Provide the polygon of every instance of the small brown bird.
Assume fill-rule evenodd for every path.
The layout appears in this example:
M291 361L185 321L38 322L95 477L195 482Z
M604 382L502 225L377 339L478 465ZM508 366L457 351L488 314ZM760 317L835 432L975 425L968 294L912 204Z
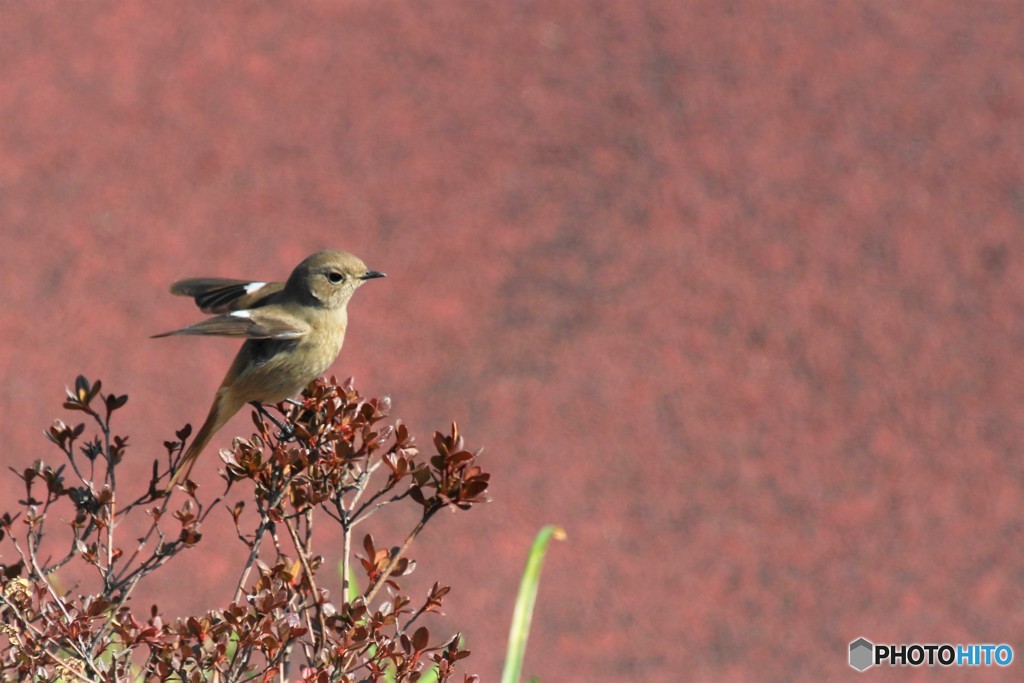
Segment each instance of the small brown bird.
M333 363L342 347L347 323L347 304L356 289L369 279L384 277L385 273L369 270L360 259L344 251L329 250L315 253L298 265L285 283L216 278L182 279L171 286L171 294L193 297L202 312L218 315L185 328L153 336L204 335L239 337L246 339L221 383L207 417L170 481L167 490L188 477L197 458L215 433L247 403L277 403L299 392Z

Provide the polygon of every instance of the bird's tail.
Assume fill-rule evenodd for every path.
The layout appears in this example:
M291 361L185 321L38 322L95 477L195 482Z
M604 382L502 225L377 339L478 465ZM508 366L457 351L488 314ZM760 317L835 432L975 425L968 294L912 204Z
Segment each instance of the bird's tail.
M169 493L177 483L185 481L188 477L197 459L216 432L241 408L242 404L234 399L227 387L222 387L218 392L205 421L172 476L165 490Z

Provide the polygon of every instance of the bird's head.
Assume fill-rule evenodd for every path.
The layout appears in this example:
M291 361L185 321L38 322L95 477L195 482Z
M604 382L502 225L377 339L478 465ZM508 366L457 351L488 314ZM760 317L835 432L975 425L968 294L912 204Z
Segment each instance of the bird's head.
M288 280L286 288L302 299L329 308L337 308L345 305L356 289L369 279L385 277L384 273L368 269L360 259L349 253L337 250L324 250L316 253L308 257L295 268Z

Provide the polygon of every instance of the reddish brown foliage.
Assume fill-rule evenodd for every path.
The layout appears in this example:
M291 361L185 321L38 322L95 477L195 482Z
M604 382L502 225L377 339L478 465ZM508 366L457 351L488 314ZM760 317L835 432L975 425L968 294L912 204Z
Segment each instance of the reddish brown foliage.
M7 562L0 579L0 653L4 680L222 680L377 681L389 674L397 681L418 681L427 667L436 667L439 681L452 680L457 662L466 657L457 634L439 642L416 620L425 613L438 612L449 589L436 583L418 604L402 593L398 580L416 567L405 553L422 528L441 508L466 509L483 500L490 480L453 425L450 434L434 433L434 453L422 456L409 430L399 420L389 424L389 399L365 399L350 385L315 381L300 402L279 405L280 423L263 410L253 414L257 432L251 439L236 439L231 450L222 452L228 489L252 481L255 522L247 525L244 500L229 508L240 540L248 549L235 593L224 608L166 623L155 606L138 616L130 597L138 583L184 551L203 552L201 525L222 499L201 503L195 483L184 482L185 500L162 496L163 483L181 458L191 428L178 431L178 441L168 442L165 462L155 461L144 492L131 497L132 484L118 484L116 474L129 441L110 432L110 416L125 404L127 397L101 394L101 385L79 377L64 406L89 415L100 430L91 441L81 442L85 427L56 421L46 436L62 450L68 464L55 468L41 461L19 474L26 490L18 511L0 516L0 538ZM317 578L326 558L314 553L314 518L328 517L343 528L342 576L350 576L353 528L384 507L404 500L417 507L420 518L398 547L380 547L368 533L361 540L365 554L358 557L367 586L360 594L344 583L336 597ZM88 565L97 581L92 593L60 589L58 570L74 563ZM147 533L124 546L116 530L131 513L149 515ZM57 558L40 550L66 535L71 543ZM377 599L386 585L389 598Z

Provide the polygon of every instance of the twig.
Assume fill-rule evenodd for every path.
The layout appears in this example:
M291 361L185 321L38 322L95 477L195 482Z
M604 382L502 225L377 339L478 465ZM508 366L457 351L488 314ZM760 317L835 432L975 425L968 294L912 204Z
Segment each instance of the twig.
M310 590L319 629L315 630L309 617L308 610L303 610L304 616L307 622L307 627L314 636L314 644L317 649L321 647L326 631L326 625L312 569L309 564L307 551L304 543L299 538L293 524L286 519L283 524L289 533L309 582Z
M392 556L388 563L381 572L376 581L371 587L364 600L368 606L383 586L394 570L398 562L404 555L416 537L422 530L427 522L442 506L437 506L426 510L421 519L407 537L396 553Z

